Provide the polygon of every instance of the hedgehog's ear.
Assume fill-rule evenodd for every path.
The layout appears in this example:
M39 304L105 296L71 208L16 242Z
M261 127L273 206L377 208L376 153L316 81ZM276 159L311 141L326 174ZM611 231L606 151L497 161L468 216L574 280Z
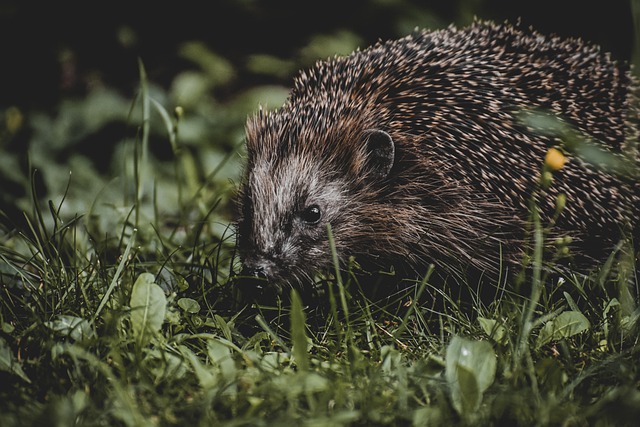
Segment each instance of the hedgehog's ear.
M374 129L365 130L363 137L364 144L364 149L366 153L365 170L371 177L381 179L386 178L390 171L394 163L395 151L394 141L390 135L382 130Z

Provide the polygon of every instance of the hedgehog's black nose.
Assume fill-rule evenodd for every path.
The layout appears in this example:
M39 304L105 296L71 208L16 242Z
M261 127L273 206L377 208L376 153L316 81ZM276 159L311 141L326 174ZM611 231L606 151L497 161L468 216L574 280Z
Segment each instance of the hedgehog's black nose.
M268 293L270 283L267 269L261 263L253 262L250 260L246 260L240 273L235 281L235 285L240 294L241 298L250 301L258 301L263 299Z
M275 266L273 261L263 256L258 255L256 256L248 256L243 261L243 267L240 274L245 277L249 277L259 279L258 283L262 283L263 287L273 276Z
M257 301L270 301L281 293L282 288L274 279L275 265L273 261L263 256L252 256L250 255L243 258L243 266L240 274L235 281L235 285L241 297L248 300Z
M241 272L241 275L245 284L245 286L250 285L257 290L262 291L268 282L267 274L263 266L244 266Z

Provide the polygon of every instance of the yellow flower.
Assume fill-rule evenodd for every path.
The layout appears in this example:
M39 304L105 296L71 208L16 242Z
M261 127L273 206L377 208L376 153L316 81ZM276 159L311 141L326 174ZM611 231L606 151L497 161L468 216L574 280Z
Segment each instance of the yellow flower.
M176 106L174 110L174 114L177 120L181 119L184 114L184 110L182 106Z
M550 148L545 157L545 164L548 169L554 171L558 171L563 167L567 160L564 154L559 150L555 148Z
M11 107L6 110L5 115L5 124L6 128L11 134L15 134L19 131L23 124L24 118L21 111L16 107Z

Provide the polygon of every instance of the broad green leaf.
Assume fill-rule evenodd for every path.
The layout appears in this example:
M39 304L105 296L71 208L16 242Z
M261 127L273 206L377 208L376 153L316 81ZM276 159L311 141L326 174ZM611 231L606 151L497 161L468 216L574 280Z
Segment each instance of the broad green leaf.
M380 352L382 361L381 366L382 371L386 373L391 375L396 372L398 368L402 362L402 354L396 349L390 345L386 345L382 347Z
M246 63L246 67L253 73L274 76L282 79L286 78L297 69L297 64L292 60L285 60L272 55L264 54L255 54L247 57Z
M135 283L132 290L130 302L131 312L131 321L134 334L136 341L142 345L147 342L151 336L159 332L165 317L166 307L167 303L165 295L161 288L155 283L155 279L153 275L149 273L142 273L138 278Z
M177 303L179 307L188 313L195 314L199 313L201 308L198 302L193 299L189 298L180 298Z
M292 353L299 371L303 372L308 370L309 364L307 349L308 343L308 339L306 333L306 322L301 300L298 294L295 290L292 290L291 295L291 323L292 345L293 343Z
M85 319L68 315L59 315L52 321L45 322L45 326L52 330L72 339L75 341L82 341L86 339L95 337L95 333L89 321Z
M158 346L143 348L144 365L144 369L154 376L154 380L156 384L164 380L170 380L175 381L179 379L184 378L190 366L185 362L185 358L177 354L173 351L166 351L166 349Z
M281 393L285 394L291 399L296 399L303 396L307 397L311 394L321 392L326 390L336 384L324 377L314 372L296 372L294 376L284 375L276 377L274 383Z
M632 332L637 326L640 322L640 308L637 308L631 315L622 317L620 320L620 328L625 332Z
M579 311L579 309L573 298L567 291L563 292L563 295L568 304L570 309L574 311Z
M21 365L15 357L11 349L4 339L0 336L0 371L4 371L16 374L17 375L24 380L29 383L31 383L31 381L27 376L22 369Z
M428 405L430 406L420 407L413 412L412 421L412 427L428 427L438 425L446 425L443 421L444 417L442 411L443 410L436 405Z
M288 353L280 352L265 352L259 361L259 365L262 370L269 373L276 374L280 372L282 368L290 363L290 356Z
M232 341L232 333L228 321L216 313L213 317L211 322L215 327L219 328L224 337L228 341Z
M539 333L536 344L537 348L539 348L549 342L571 337L587 330L590 328L590 324L587 318L579 311L565 311L553 319L546 323Z
M488 336L495 342L501 344L505 344L507 340L507 329L497 321L493 319L478 317L478 321L480 325Z
M496 367L496 356L491 345L485 341L473 341L455 336L447 348L445 364L445 377L450 388L452 401L456 410L463 416L469 416L478 409L482 401L482 394L494 382Z
M215 86L222 85L229 82L235 76L235 71L231 62L210 50L205 44L199 41L191 41L183 44L180 48L179 52L180 56L193 62L199 65L201 69L205 72L210 85Z
M306 374L305 373L303 382L304 386L304 391L307 393L315 393L327 390L331 385L330 381L316 373L310 372Z
M455 409L462 415L469 416L478 409L482 401L482 393L479 389L476 374L465 366L458 363L456 366L456 387L452 386L452 397ZM454 389L457 393L453 394Z
M211 87L211 82L207 75L201 72L191 71L185 71L177 74L172 83L171 94L177 104L188 109L195 108L209 90Z
M207 342L207 353L213 364L219 367L222 377L227 381L233 380L236 376L236 367L235 362L232 356L232 351L228 346L217 340L212 339Z
M337 54L342 54L347 55L354 51L358 46L362 46L362 41L357 34L346 30L340 30L330 34L318 34L311 37L308 45L301 49L300 53L306 63L313 63L319 58L325 58Z
M201 387L207 389L214 387L218 382L218 376L215 370L211 369L212 366L204 365L198 357L190 349L182 345L178 347L178 348L183 357L191 364L193 371Z

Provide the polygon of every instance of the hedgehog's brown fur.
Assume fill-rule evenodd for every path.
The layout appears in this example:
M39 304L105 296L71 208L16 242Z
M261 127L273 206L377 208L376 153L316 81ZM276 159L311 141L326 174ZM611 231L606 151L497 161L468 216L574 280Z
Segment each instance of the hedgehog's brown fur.
M381 43L352 55L321 62L297 76L287 104L273 112L260 111L247 125L248 162L240 200L239 247L247 270L278 282L300 283L309 280L316 271L331 267L326 223L331 224L338 253L343 261L351 255L366 266L394 266L420 271L431 262L445 269L454 265L496 272L502 257L513 262L521 255L531 193L539 179L541 164L548 149L561 143L556 137L543 135L521 122L521 110L543 110L560 115L561 119L592 139L600 140L615 154L627 150L627 142L638 140L635 84L628 71L594 46L575 39L563 39L512 26L477 22L467 28L417 32L399 40ZM563 169L555 173L554 183L540 203L545 213L553 212L554 197L564 192L568 202L553 232L571 236L575 264L590 267L607 256L625 231L639 239L640 186L632 181L601 170L572 155ZM384 131L393 140L391 171L380 171L386 157L377 158L365 142L373 129ZM306 207L318 205L322 215L317 225L304 216Z

